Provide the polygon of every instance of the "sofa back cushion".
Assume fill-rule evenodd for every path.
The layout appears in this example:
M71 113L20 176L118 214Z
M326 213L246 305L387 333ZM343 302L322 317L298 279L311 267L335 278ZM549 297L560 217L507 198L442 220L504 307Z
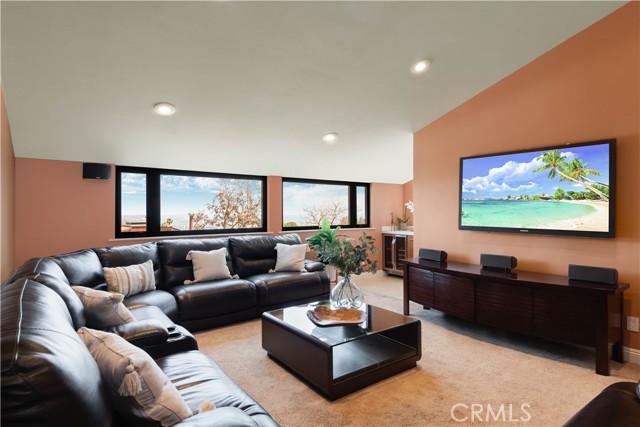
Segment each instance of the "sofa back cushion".
M32 279L37 276L42 267L40 267L42 260L46 258L33 258L28 260L11 273L4 283L8 284L17 280L21 278L27 278ZM68 284L66 277L62 271L58 268L57 272L61 275L61 279Z
M59 265L55 262L53 258L49 257L40 259L36 270L38 274L32 279L57 293L63 300L72 319L73 325L76 330L81 327L85 326L86 322L84 305L78 296L73 290L68 282L64 273Z
M158 242L158 251L161 265L164 284L167 288L183 285L185 280L194 280L193 269L193 263L185 258L190 251L204 251L206 252L223 248L227 248L227 265L232 276L234 272L229 253L229 238L212 238L210 239L190 239L168 240Z
M1 401L2 425L21 426L47 425L66 426L111 426L113 417L112 410L96 364L76 332L65 303L56 292L39 283L23 278L1 287L1 346L2 350L1 369Z
M94 251L90 249L85 249L79 251L55 256L51 258L63 271L69 284L73 286L97 287L105 282L101 263Z
M60 266L56 263L52 257L45 258L34 258L27 261L16 270L12 274L5 284L11 283L20 279L31 279L46 286L56 292L64 301L71 316L75 329L85 326L84 308L81 301L69 285L69 281Z
M280 243L288 245L299 244L301 243L300 237L296 234L286 234L288 235L268 236L249 236L229 237L229 243L230 251L233 262L235 273L244 278L259 274L264 274L275 268L277 256L277 252L275 249L276 244Z
M160 264L156 242L150 243L138 244L134 245L107 247L94 249L103 267L120 267L142 264L150 259L153 263L153 267L155 279L156 287L164 289L160 279Z

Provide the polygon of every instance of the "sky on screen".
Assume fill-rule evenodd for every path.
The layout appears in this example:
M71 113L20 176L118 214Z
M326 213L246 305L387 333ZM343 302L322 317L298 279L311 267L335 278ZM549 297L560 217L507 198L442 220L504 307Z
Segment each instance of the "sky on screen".
M553 179L547 179L548 171L532 172L543 164L542 160L537 159L544 151L465 159L463 165L463 198L500 198L508 195L517 196L525 194L530 195L539 195L545 193L552 195L559 186L566 191L585 191L584 187L573 182L562 181L557 177ZM602 174L596 177L590 174L589 178L605 183L609 183L609 154L607 145L595 145L591 146L572 147L568 150L561 150L560 153L565 156L566 162L577 158L588 164L588 168L597 170Z

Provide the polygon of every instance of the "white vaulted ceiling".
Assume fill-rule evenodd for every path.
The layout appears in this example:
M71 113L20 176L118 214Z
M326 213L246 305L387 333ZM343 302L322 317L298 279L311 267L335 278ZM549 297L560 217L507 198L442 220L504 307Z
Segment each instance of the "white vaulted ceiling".
M218 2L114 2L1 2L2 79L16 156L193 170L371 182L405 183L413 178L412 139L413 133L624 4L620 2ZM169 101L178 108L176 115L161 118L152 112L154 102ZM409 67L422 58L432 58L432 69L422 76L409 73ZM329 132L339 133L337 144L328 146L320 138Z

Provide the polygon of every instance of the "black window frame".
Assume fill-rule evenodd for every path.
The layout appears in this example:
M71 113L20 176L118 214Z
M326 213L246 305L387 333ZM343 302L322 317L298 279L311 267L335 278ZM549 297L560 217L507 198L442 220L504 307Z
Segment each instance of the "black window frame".
M184 236L249 233L267 232L267 203L267 177L258 175L247 175L198 171L137 167L116 165L116 207L115 234L116 238L122 238ZM245 228L166 231L161 231L161 202L160 198L161 190L161 175L193 176L197 177L253 180L262 181L262 227ZM122 201L121 189L122 182L121 178L123 173L146 174L146 232L121 232L122 220L121 207Z
M298 231L317 230L319 226L306 226L284 227L284 205L285 201L284 192L284 183L289 182L293 183L335 185L348 186L349 190L348 213L349 211L349 224L340 224L332 225L331 228L335 228L339 226L342 228L370 228L371 216L371 212L370 183L345 181L310 179L283 177L281 188L282 201L281 218L281 227L283 231ZM363 224L358 224L357 211L357 187L365 187L365 208L366 222Z

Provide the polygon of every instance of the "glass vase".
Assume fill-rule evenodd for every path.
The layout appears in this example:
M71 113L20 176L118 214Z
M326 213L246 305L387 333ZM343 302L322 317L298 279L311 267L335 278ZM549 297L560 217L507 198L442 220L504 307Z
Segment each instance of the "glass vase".
M364 295L361 289L353 283L350 276L341 276L341 279L333 289L330 294L330 301L332 306L336 308L342 308L357 309L364 303Z

